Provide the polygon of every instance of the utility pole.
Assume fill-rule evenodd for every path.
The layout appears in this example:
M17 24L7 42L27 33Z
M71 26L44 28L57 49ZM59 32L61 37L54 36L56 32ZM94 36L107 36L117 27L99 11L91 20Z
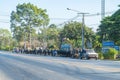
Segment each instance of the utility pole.
M101 21L105 16L105 0L101 0Z
M102 21L105 16L105 0L101 0L101 19ZM103 37L102 43L103 41L103 40L106 38ZM106 35L105 33L104 35Z
M85 22L84 20L85 14L90 14L88 13L80 13L78 14L82 14L82 49L84 49L85 48L84 43L84 34Z
M84 20L85 14L89 14L90 13L86 13L82 12L72 9L67 8L67 10L71 10L72 11L77 12L77 14L82 14L82 49L84 49L85 48L84 43L84 33L85 21Z

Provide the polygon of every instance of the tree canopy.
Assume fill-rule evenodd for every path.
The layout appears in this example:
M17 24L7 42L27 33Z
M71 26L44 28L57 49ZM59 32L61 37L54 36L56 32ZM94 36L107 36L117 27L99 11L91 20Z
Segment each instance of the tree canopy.
M64 29L61 31L60 36L63 38L70 38L68 39L75 41L73 42L74 46L76 46L81 47L82 35L81 37L82 33L82 24L78 22L74 21L75 22L70 22L67 24L65 24ZM93 29L86 27L88 26L84 26L84 32L85 44L87 48L87 42L92 42L93 36L94 35L96 34L91 30Z
M98 33L101 37L101 40L110 40L115 42L115 43L120 45L120 40L119 42L120 38L120 8L119 10L115 12L112 16L105 17L101 22L101 25L99 26Z
M34 27L36 27L47 26L49 22L49 18L47 14L46 15L46 10L39 8L36 6L32 4L28 3L27 4L25 3L22 4L18 4L16 8L16 11L12 11L11 14L11 21L10 19L11 25L11 30L13 34L13 37L17 39L18 41L22 41L24 37L24 35L26 35L30 36L30 33L36 32L34 31Z
M5 49L9 48L10 50L10 46L13 46L11 45L12 41L12 36L10 32L11 31L9 31L6 29L1 29L0 27L0 49Z

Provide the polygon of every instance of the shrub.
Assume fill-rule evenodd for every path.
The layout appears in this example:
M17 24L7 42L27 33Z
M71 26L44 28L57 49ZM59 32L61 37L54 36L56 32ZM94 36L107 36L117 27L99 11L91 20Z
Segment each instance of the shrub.
M120 55L120 51L118 51L118 55Z
M103 53L104 60L105 59L109 59L109 54L107 53Z
M116 54L117 56L118 52L116 49L112 48L111 47L105 55L104 53L104 58L113 60L116 59Z
M103 53L100 53L99 51L98 56L99 59L104 59Z

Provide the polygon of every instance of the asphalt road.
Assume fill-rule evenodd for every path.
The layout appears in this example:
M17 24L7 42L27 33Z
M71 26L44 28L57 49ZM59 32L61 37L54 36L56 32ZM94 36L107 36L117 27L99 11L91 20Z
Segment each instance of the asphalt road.
M120 61L112 61L104 60L106 61L100 60L86 60L74 59L58 57L43 56L37 55L33 55L19 54L15 54L3 52L0 52L0 80L120 80Z

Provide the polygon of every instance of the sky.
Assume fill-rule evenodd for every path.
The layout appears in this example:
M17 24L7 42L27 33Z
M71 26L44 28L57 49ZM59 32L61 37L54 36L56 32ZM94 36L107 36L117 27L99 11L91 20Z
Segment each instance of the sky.
M66 9L68 8L79 11L80 12L90 13L87 15L98 14L96 13L101 13L101 0L0 0L0 28L9 29L10 31L10 15L12 11L16 11L16 6L19 4L27 3L31 2L30 3L35 5L39 8L46 9L50 19L50 24L51 24L55 23L53 24L59 25L63 24L69 21L71 21L71 19L77 16L77 12L69 10ZM85 25L93 29L93 31L97 31L96 30L98 27L100 23L101 19L101 15L97 15L95 16L86 16L84 17L85 23ZM113 13L119 9L118 5L120 5L120 0L105 0L105 13L110 12L110 13L105 15L105 16L109 16L113 14ZM82 22L82 17L83 16L79 15L80 16L72 20Z

